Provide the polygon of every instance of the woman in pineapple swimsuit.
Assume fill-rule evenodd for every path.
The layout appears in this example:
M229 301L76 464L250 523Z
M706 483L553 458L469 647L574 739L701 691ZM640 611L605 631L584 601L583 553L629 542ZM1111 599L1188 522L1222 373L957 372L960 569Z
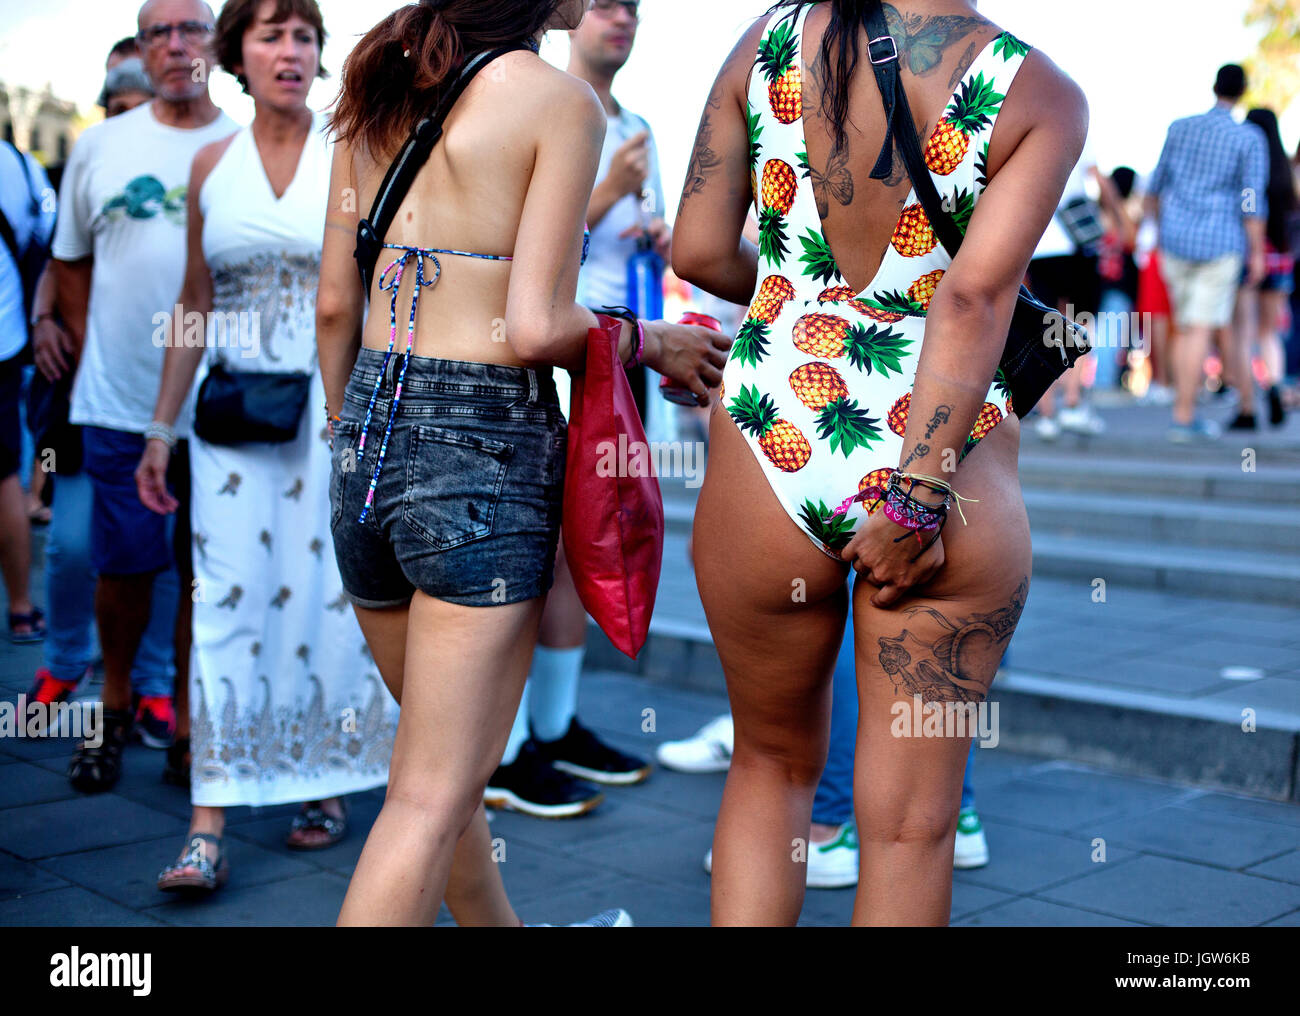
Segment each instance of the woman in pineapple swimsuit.
M853 602L860 704L855 795L861 853L855 924L943 924L949 919L954 836L969 736L907 737L915 704L982 702L1025 603L1031 566L1028 525L1017 477L1019 422L996 373L1020 282L1084 142L1088 112L1081 91L1045 57L983 18L969 0L885 3L884 12L933 181L967 236L956 260L937 243L896 152L886 179L871 178L887 132L881 96L869 63L864 15L877 0L779 3L745 33L724 65L706 105L676 227L673 262L678 276L750 309L725 369L722 398L712 414L710 460L693 534L700 592L728 682L737 740L714 840L713 921L720 924L794 924L801 908L805 876L798 844L808 842L811 802L827 749L830 679L848 608L847 570L860 574ZM902 490L929 504L945 496L945 484L962 496L965 517L938 531L914 532L926 510L899 500ZM928 487L901 483L881 506L894 469L938 479ZM758 248L740 239L752 200L762 227Z

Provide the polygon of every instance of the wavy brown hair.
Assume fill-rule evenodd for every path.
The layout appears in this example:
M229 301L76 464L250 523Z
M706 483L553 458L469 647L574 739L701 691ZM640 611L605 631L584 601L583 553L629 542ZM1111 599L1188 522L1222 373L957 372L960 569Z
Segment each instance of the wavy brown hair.
M377 157L397 150L418 121L436 105L449 78L462 66L467 56L508 43L529 41L539 35L563 0L423 0L396 10L365 35L345 61L338 103L329 121L338 140L350 143L363 142Z
M265 0L229 0L222 9L217 21L215 35L215 49L218 62L223 69L236 77L246 94L248 90L246 77L233 69L243 63L243 37L258 15ZM273 24L282 24L295 14L316 30L318 54L322 51L327 38L322 15L316 0L274 0L276 10L268 20ZM318 78L327 78L329 73L318 63Z

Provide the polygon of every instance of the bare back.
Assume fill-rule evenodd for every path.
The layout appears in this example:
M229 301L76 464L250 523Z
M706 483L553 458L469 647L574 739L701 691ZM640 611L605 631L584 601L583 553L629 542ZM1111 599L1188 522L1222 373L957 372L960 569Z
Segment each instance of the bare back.
M823 112L823 93L832 70L821 59L822 40L830 19L829 5L819 3L808 16L802 40L804 130L807 141L807 154L825 237L836 255L840 270L855 292L861 290L879 267L911 188L901 158L895 153L891 175L884 182L869 178L885 137L885 118L880 92L866 57L868 32L859 29L860 62L850 87L844 146L835 151L832 125ZM923 146L951 100L955 88L980 53L1003 31L984 17L970 15L968 4L942 1L885 4L887 25L898 43L902 78ZM990 145L988 175L993 176L1029 129L1024 103L1016 93L1026 89L1023 84L1007 97ZM1032 53L1026 63L1024 77L1034 74L1031 62L1047 61Z
M437 248L508 257L514 255L529 195L540 205L551 189L533 184L540 145L563 140L564 123L544 115L549 107L570 102L580 89L591 90L530 53L509 53L482 69L448 116L442 137L402 204L384 242L408 247ZM512 278L525 267L518 262L486 260L439 253L440 275L436 284L421 292L413 350L416 355L519 366L524 363L506 339L504 323ZM392 291L379 291L382 273L402 252L385 248L378 260L362 342L365 347L385 349L389 344ZM361 214L367 214L395 152L379 158L359 148L352 151L351 173ZM558 289L575 293L581 250L581 230L571 236L555 238L564 251ZM402 348L415 284L415 271L406 272L397 296L398 347ZM574 163L571 187L591 189L596 167L593 159L590 168ZM426 282L433 278L437 269L426 260ZM578 142L575 160L581 163L583 144ZM548 128L560 138L543 136Z

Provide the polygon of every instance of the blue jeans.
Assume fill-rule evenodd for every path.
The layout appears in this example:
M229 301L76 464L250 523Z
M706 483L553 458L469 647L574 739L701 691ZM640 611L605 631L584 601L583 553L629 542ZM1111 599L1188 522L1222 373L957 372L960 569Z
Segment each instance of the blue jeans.
M1118 385L1120 371L1121 355L1126 355L1134 340L1129 316L1133 310L1133 303L1125 292L1114 288L1103 291L1098 314L1095 340L1097 347L1095 351L1097 366L1094 387L1098 390L1113 388Z
M89 557L93 494L90 478L84 472L73 474L56 473L52 477L55 497L46 545L47 609L47 635L44 645L46 665L56 679L79 682L95 656L94 601L97 578ZM153 585L151 616L132 667L132 688L142 696L172 696L174 681L174 623L179 601L179 579L175 567L157 574Z
M839 826L853 818L853 781L858 711L853 616L850 608L845 634L837 660L833 678L830 741L827 761L814 798L812 823ZM974 807L975 797L971 773L977 743L973 738L964 774L961 801L961 808Z

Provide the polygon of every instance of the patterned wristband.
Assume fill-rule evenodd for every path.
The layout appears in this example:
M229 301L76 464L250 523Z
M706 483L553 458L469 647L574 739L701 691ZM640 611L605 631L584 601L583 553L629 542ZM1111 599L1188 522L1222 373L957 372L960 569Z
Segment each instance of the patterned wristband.
M145 440L159 440L164 442L171 451L176 447L178 439L174 428L162 421L154 420L146 429L144 433Z

